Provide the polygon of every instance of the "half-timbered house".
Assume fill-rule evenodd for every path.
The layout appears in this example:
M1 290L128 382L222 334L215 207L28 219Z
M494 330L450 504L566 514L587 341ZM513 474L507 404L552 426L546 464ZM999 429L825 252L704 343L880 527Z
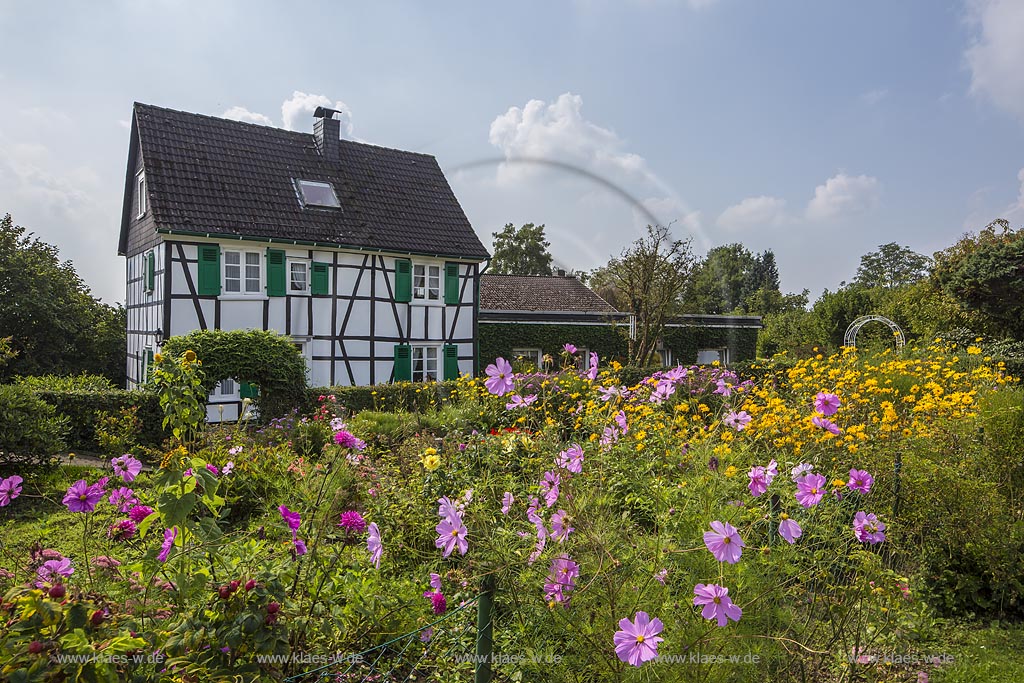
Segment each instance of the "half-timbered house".
M312 135L135 103L132 119L119 247L126 260L128 335L127 377L129 389L144 381L150 360L165 338L199 329L263 329L288 334L306 359L311 386L360 385L399 380L446 379L475 369L480 262L489 258L433 156L343 140L333 111L321 108L315 112ZM210 400L227 408L223 417L232 418L249 387L225 379Z

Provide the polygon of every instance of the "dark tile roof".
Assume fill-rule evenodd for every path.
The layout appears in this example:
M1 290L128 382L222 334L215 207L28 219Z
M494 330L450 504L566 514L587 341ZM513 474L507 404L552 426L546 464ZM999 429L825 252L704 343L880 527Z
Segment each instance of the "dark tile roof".
M149 206L160 230L304 241L389 251L484 259L490 256L473 229L433 156L341 140L338 164L327 164L318 152L313 135L135 103L134 109L149 194ZM332 182L343 209L305 209L300 206L293 183L293 178Z
M569 312L600 314L613 314L618 311L575 277L555 276L527 276L483 274L480 283L479 305L481 310L506 311Z

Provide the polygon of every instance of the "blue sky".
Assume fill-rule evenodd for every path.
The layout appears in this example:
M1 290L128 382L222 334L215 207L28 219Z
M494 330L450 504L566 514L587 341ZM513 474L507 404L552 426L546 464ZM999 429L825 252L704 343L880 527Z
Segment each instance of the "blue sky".
M753 250L775 249L786 290L833 288L853 276L860 255L892 240L929 254L999 216L1024 223L1024 0L945 0L833 2L738 0L588 0L515 3L165 2L31 3L0 0L0 30L6 42L0 60L0 210L57 245L104 301L123 300L123 262L116 253L132 101L310 131L316 103L341 103L351 138L436 155L484 244L506 222L545 222L555 258L569 268L588 269L602 264L641 234L648 215L586 174L598 176L620 188L702 253L711 246L740 240ZM525 156L571 164L585 173L503 161Z

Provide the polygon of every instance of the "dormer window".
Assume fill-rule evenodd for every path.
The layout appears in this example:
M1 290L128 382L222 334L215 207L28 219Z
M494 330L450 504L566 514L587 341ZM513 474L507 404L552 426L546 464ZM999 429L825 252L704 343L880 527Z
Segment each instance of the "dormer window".
M340 204L333 187L330 183L317 181L299 179L295 179L295 183L301 204L305 207L340 208Z

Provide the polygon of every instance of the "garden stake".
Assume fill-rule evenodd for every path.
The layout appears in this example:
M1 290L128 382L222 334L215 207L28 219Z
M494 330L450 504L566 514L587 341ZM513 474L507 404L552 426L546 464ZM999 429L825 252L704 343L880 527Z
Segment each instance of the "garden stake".
M493 598L495 590L495 580L494 575L487 575L482 581L481 592L477 606L478 615L477 624L475 683L492 683L493 628Z

